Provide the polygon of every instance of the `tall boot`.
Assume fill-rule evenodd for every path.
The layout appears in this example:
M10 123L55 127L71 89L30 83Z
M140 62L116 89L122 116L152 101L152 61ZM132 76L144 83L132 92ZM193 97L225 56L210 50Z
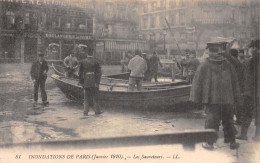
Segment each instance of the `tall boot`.
M258 141L260 141L260 126L258 125L256 125L255 136L253 139L253 140Z
M241 131L241 132L240 136L236 137L236 139L244 140L248 140L247 136L248 128L250 127L246 126L248 127L244 126L242 126Z

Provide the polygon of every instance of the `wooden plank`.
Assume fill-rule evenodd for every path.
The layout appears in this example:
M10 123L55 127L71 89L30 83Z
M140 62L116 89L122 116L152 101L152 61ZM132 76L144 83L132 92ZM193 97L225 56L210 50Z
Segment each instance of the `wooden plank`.
M84 148L107 148L116 147L137 146L158 145L181 144L184 146L184 149L188 149L195 150L195 144L203 142L216 142L218 137L217 131L211 130L200 130L198 131L192 131L178 132L167 134L163 134L134 136L114 137L105 138L89 139L83 139L61 140L46 141L36 142L21 143L13 144L0 144L0 148L25 147L29 148L34 147L39 147L47 149L49 148L53 149L58 148L67 148L65 149L75 148L79 149Z

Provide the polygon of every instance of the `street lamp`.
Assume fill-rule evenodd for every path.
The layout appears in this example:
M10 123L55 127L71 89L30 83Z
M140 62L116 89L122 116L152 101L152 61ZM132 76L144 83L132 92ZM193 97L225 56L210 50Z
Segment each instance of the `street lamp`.
M163 33L164 46L164 52L166 49L166 37L167 33L167 29L164 25L164 28L161 30L163 30L162 35Z

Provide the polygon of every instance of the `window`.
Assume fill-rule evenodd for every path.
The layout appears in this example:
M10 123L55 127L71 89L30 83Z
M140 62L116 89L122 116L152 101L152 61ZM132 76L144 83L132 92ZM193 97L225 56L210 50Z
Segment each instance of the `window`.
M164 8L165 6L165 0L161 0L160 3L160 8Z
M157 3L156 2L152 2L151 7L152 5L152 11L156 10L157 6Z
M175 15L173 14L171 15L170 16L170 25L174 25L175 23Z
M15 21L15 16L13 12L9 11L7 11L6 14L6 19L7 17L6 23L8 28L12 27L14 25Z
M25 14L25 19L24 24L30 24L30 14L28 13Z
M176 4L175 0L171 0L170 3L170 8L175 8Z
M150 27L153 28L155 27L155 18L153 17L151 17L150 23Z
M143 27L146 28L147 26L147 17L144 17L143 20Z
M145 14L147 11L147 4L144 4L143 11Z

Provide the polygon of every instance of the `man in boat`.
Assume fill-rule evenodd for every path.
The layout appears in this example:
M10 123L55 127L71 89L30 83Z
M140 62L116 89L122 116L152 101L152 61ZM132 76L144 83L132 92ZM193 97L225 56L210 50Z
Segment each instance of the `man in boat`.
M249 60L245 62L245 69L244 73L245 77L243 97L244 97L244 104L242 109L241 120L241 132L237 139L245 140L249 139L247 137L247 132L255 113L255 123L256 127L255 136L253 139L257 141L260 141L260 129L259 108L259 75L260 77L259 72L260 52L259 47L260 45L259 40L254 40L249 44L248 48L249 47L252 53L252 58Z
M200 62L196 57L196 53L195 51L191 51L191 53L188 61L187 62L187 66L186 64L188 72L187 78L187 82L190 84L191 84L195 73L200 63Z
M159 58L155 51L154 50L152 57L150 59L150 65L151 79L150 77L151 81L153 77L156 83L157 82L158 82L157 78L158 70L158 66L159 64L162 68L162 63L161 63Z
M185 50L185 54L181 56L181 60L180 63L182 70L181 69L182 73L182 78L183 80L187 80L188 74L188 68L187 67L190 55L190 51L191 50L187 49Z
M73 75L76 71L77 67L78 69L79 64L78 59L76 57L74 52L65 58L63 64L64 62L64 65L66 68L65 76L68 77L73 77Z
M84 115L87 116L90 109L91 108L95 111L95 115L98 115L103 113L104 112L100 110L99 102L98 100L99 86L100 82L102 73L101 72L101 68L99 62L94 58L93 57L93 52L89 52L88 54L87 52L87 58L83 60L80 62L79 73L79 84L81 84L83 86L84 90Z
M236 133L234 125L233 115L233 106L240 104L240 106L242 101L241 97L237 75L235 70L233 66L224 56L226 52L224 47L225 43L219 42L215 43L208 43L209 53L209 57L204 61L206 62L201 63L196 72L194 77L190 95L190 101L201 104L204 106L207 116L206 115L205 129L215 129L217 132L219 129L220 121L222 121L223 128L224 134L224 143L230 143L230 149L235 149L239 147L239 143L236 143L235 136ZM205 149L214 150L214 142L207 142L202 145Z
M137 90L140 91L141 91L143 78L144 78L144 73L145 73L147 69L147 65L145 60L141 57L141 52L140 50L136 50L135 53L135 57L132 58L129 63L128 68L131 71L129 79L129 84L128 91L134 91L135 85L137 86Z
M128 53L125 53L123 56L122 60L121 61L122 68L121 72L124 73L122 72L127 72L128 70L127 66L128 68L128 64L131 58L130 57Z
M45 59L44 58L44 54L39 52L37 61L33 62L31 68L30 72L32 80L34 84L34 105L36 105L38 100L38 90L40 86L41 95L42 99L42 103L45 105L49 104L49 102L47 100L47 95L45 89L45 85L47 77L47 73L49 69L48 65Z
M144 81L151 81L151 77L150 66L150 59L148 57L147 53L142 53L142 56L144 60L145 60L147 65L147 69L144 74Z

